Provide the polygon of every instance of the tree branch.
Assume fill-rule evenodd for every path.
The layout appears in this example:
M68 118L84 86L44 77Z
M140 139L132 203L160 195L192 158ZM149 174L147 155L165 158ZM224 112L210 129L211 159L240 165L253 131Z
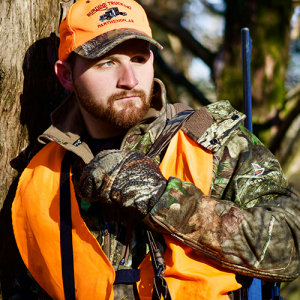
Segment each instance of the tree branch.
M209 66L212 71L213 68L213 63L216 55L206 48L193 37L191 33L177 22L161 14L156 10L156 11L152 8L147 6L143 6L147 14L149 19L153 21L166 30L177 36L181 41L183 45L189 49L193 54L201 59Z
M220 10L215 7L217 6L210 3L206 0L203 0L201 1L204 6L211 12L217 15L224 16L225 16L225 12L224 10Z
M201 104L205 106L206 105L211 104L211 103L196 86L191 83L182 73L177 73L172 70L165 62L159 53L158 50L153 48L153 52L155 57L155 60L160 69L172 79L175 83L186 87L191 95L198 100Z
M285 106L287 102L296 96L300 93L300 83L298 83L295 87L290 90L289 91L286 95L286 98L285 96L286 102L284 104Z
M277 111L276 115L270 119L268 120L264 123L260 124L256 123L253 123L253 131L255 135L258 135L259 132L262 131L269 129L274 126L280 127L282 123L282 121L279 116L279 112L281 111Z
M277 109L277 111L276 115L264 123L262 124L253 123L253 130L256 135L258 132L266 130L272 127L273 126L280 128L285 121L281 120L279 116L279 113L283 111L285 108L288 102L298 96L299 99L300 95L299 97L300 91L300 83L297 84L299 85L297 85L289 91L286 95L285 100L281 108L279 109Z
M283 139L286 133L286 132L292 123L300 113L300 100L298 100L298 102L294 109L292 110L282 123L278 130L278 131L274 138L273 138L270 146L269 149L272 153L274 153L278 150Z

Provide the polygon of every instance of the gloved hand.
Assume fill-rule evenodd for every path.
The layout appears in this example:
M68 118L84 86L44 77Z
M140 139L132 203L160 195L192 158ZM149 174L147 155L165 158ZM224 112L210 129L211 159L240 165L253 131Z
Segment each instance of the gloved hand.
M99 152L95 157L84 169L79 182L79 195L86 201L101 201L107 203L117 203L125 207L133 209L138 212L144 217L148 213L158 200L163 193L166 187L167 181L161 173L159 167L148 157L142 154L133 151L121 150L107 150Z

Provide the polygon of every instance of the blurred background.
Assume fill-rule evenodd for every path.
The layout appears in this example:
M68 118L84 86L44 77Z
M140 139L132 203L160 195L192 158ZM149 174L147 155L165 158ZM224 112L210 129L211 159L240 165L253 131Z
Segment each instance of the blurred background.
M151 0L140 0L150 18L154 36L165 48L159 53L155 50L155 61L156 75L163 80L167 86L169 102L181 102L197 108L210 102L221 100L229 100L236 109L243 111L242 61L241 46L241 28L248 26L252 40L252 51L251 70L254 132L279 159L286 175L295 189L300 193L300 84L300 5L300 1L285 1L277 0L267 1L245 0L241 1L225 0L167 0L163 1Z
M300 0L274 0L270 1L246 0L139 0L145 9L150 20L154 38L165 47L159 52L154 49L155 57L155 75L166 84L169 103L181 102L195 108L220 100L229 100L236 109L243 111L242 59L241 48L241 28L248 26L252 40L252 53L251 70L254 132L278 158L289 181L300 195ZM0 298L7 299L11 279L16 271L20 262L13 238L10 215L10 210L19 175L27 164L36 143L36 139L50 124L50 114L67 96L68 92L61 87L54 74L53 67L56 60L59 41L58 28L68 9L77 0L1 0L0 26L0 166L0 280L2 291ZM300 279L290 283L282 284L281 294L284 300L300 299Z

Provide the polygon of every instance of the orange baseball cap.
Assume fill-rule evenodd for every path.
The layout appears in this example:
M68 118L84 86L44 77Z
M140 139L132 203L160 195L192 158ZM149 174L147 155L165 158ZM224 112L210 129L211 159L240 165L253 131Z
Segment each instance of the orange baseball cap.
M130 39L141 39L146 40L153 44L160 49L164 48L152 38L152 33L146 13L140 4L133 0L110 1L102 0L79 0L73 5L69 9L65 18L60 25L59 31L60 33L59 59L65 62L72 51L86 58L96 58L106 53L119 44Z

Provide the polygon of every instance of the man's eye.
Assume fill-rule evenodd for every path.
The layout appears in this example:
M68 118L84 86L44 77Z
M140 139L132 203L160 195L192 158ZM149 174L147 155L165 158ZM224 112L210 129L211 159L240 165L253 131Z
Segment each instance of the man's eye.
M108 61L106 62L105 62L101 65L106 66L111 66L112 65L112 61Z
M132 60L135 62L140 63L145 63L146 62L146 58L144 57L136 57Z
M112 61L108 61L104 62L99 62L97 65L98 68L106 67L110 67L113 63Z

